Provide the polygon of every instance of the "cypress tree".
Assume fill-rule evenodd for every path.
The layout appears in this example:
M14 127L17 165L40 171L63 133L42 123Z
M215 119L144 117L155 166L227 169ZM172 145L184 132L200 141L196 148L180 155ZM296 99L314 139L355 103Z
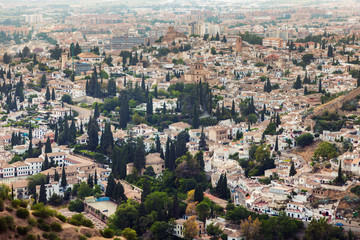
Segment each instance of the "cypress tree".
M200 137L199 146L199 150L206 150L207 148L206 138L204 132L204 131L203 127L201 133Z
M89 174L88 176L87 183L90 188L93 188L94 184L93 181L93 177Z
M47 84L47 80L45 75L46 74L42 75L40 83L41 88L45 88Z
M81 120L81 122L79 132L81 135L84 134L83 125Z
M127 198L126 197L124 194L124 189L121 183L120 182L116 184L115 187L113 194L113 200L114 198L115 202L120 203L122 199L123 200Z
M276 140L274 149L277 153L278 149L278 135L276 135Z
M235 102L233 99L232 103L231 114L234 119L236 113L235 108Z
M76 128L74 119L73 119L70 126L68 140L69 138L69 143L75 143L76 139Z
M58 138L58 126L56 122L55 127L55 134L54 141L57 142Z
M51 143L49 137L48 137L46 142L45 145L45 153L51 153L52 152Z
M98 185L97 175L97 171L95 169L94 180L94 185Z
M46 191L44 178L43 180L42 178L40 187L39 200L38 199L39 203L44 203L44 205L46 204L47 200Z
M54 181L58 182L59 180L59 175L56 169L55 170L54 177Z
M180 210L178 198L177 193L175 193L175 194L172 206L171 217L177 219L180 215Z
M30 140L28 149L27 153L28 151L28 156L30 159L33 155L32 141Z
M100 143L101 147L103 153L106 154L110 153L112 149L114 144L113 135L111 131L111 128L110 123L106 123L105 126L105 130L103 134L102 133L101 145Z
M54 100L56 99L55 92L54 88L52 88L51 100L55 101Z
M50 182L50 177L48 172L46 179L46 183L49 184Z
M318 92L321 93L322 93L322 81L323 80L319 79Z
M158 90L156 85L155 84L154 91L154 98L158 98Z
M342 173L341 161L340 160L338 171L338 175L335 180L335 184L336 183L339 185L343 185L345 182L345 180Z
M139 138L137 144L136 150L134 154L134 165L137 170L138 170L139 174L140 174L145 165L146 157L145 146L144 148L143 139L141 138Z
M125 179L126 177L126 167L127 161L129 158L129 153L127 148L125 148L121 151L121 155L119 163L119 178L121 179Z
M173 143L171 143L170 147L169 162L169 168L170 170L174 170L176 166L175 167L175 162L177 157L176 156L176 151L175 144Z
M166 110L167 112L165 101L163 104L163 108L162 113L165 114L166 114Z
M50 101L51 96L50 93L49 87L47 85L45 97L46 101Z
M299 89L303 86L301 86L301 82L300 75L298 75L296 80L293 86L294 89Z
M142 74L142 78L141 87L142 91L145 92L145 87L146 89L145 84L145 79L144 74Z
M113 198L113 195L116 183L114 179L113 174L111 173L108 179L106 190L105 192L105 196L112 198Z
M64 189L67 185L67 182L65 169L65 165L63 163L62 169L61 184L61 185Z
M171 141L169 137L168 138L166 143L165 156L165 168L169 168L170 162L170 147Z
M192 125L194 129L200 128L199 127L199 117L197 104L195 102L194 106L193 113Z
M96 119L90 118L88 125L88 132L87 130L88 138L88 146L89 150L94 151L95 151L98 145L99 140L98 137L99 128L97 123Z
M159 154L161 150L161 144L160 140L159 135L156 135L155 143L156 145L156 150Z
M119 124L120 128L124 129L126 128L129 117L129 102L126 95L125 94L122 98L121 104L120 115L120 120Z
M94 118L97 119L100 115L97 102L95 103L94 112Z
M203 151L200 151L196 153L195 157L198 163L200 169L203 171L205 166L203 155Z
M42 171L44 171L48 169L49 169L49 163L47 154L45 154L45 158L44 162L42 166Z
M276 127L278 127L281 123L280 117L279 113L277 113L276 118Z
M198 186L195 188L194 197L194 202L198 202L199 203L203 201L204 195L203 197L203 192L200 186Z
M289 173L289 176L294 176L297 172L294 165L294 161L293 163L292 161Z
M151 187L148 180L148 177L146 176L143 183L142 190L143 190L141 196L141 202L143 203L145 200L148 194L149 195L151 192Z

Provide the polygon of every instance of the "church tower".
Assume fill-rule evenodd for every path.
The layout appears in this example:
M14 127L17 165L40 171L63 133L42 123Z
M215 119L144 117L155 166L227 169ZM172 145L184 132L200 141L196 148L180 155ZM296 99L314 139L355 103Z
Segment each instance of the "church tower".
M61 69L64 70L65 69L65 65L68 57L67 53L62 53L61 58L61 64L62 62Z
M242 52L242 38L240 37L239 36L236 40L236 45L235 49L236 47L235 51L237 55L241 52Z

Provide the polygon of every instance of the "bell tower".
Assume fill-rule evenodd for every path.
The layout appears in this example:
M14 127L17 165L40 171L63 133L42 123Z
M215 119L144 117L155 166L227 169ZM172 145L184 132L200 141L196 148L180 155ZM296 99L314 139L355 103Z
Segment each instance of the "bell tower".
M237 55L242 51L242 38L240 37L239 36L236 40L236 45L235 49L236 47L235 51Z

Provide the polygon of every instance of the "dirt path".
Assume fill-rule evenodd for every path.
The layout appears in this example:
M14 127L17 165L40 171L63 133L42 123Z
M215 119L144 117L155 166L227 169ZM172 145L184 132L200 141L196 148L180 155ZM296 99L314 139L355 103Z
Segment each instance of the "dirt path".
M311 163L312 161L311 157L312 158L317 147L322 141L320 140L318 140L313 143L312 144L302 148L298 148L298 147L293 149L290 153L298 155L302 157L307 163Z

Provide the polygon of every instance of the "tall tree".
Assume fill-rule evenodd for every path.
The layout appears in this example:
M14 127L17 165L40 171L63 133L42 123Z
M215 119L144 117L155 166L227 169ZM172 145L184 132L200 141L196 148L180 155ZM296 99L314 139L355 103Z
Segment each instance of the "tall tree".
M44 203L44 205L45 205L47 201L46 190L45 185L45 181L42 177L41 182L40 189L39 198L38 202L40 203Z
M55 168L54 177L54 181L58 182L60 178L59 179L59 175L56 169Z
M53 87L52 89L51 99L53 102L56 98L55 91Z
M299 89L303 86L301 86L301 82L300 75L298 75L296 80L293 86L294 89Z
M67 184L66 174L65 170L65 166L63 163L62 169L61 184L62 187L65 188L66 188Z
M101 144L100 142L101 148L103 153L109 155L112 151L112 150L114 143L113 135L111 129L110 123L106 123L105 126L105 130L103 134L102 133Z
M42 171L44 171L48 169L49 169L49 167L50 163L49 163L47 154L45 154L45 158L43 163L42 166Z
M94 179L94 185L98 185L97 172L95 168Z
M201 133L200 137L199 146L199 150L206 150L207 148L206 138L205 136L204 129L203 127Z
M198 202L199 203L203 201L204 197L202 188L199 186L198 185L195 189L194 194L194 202Z
M94 109L94 118L96 119L100 116L98 104L96 101Z
M43 74L40 81L40 86L41 88L45 88L47 85L47 80L45 74Z
M156 145L156 150L159 154L161 150L161 144L160 140L159 135L156 135L155 143Z
M46 101L50 101L51 96L50 93L49 87L47 85L45 97Z
M140 174L145 165L146 158L146 154L144 145L143 140L142 138L139 138L137 142L137 145L136 150L134 154L134 165L137 170L138 170L139 174Z
M322 81L323 80L319 79L318 92L321 93L322 93Z
M88 146L89 150L94 151L95 151L99 143L98 133L99 131L99 127L96 119L92 118L90 118L88 125L88 132L87 130L88 138Z
M196 103L194 105L193 114L192 125L194 129L198 129L199 127L200 122L199 119L198 107Z
M294 162L291 162L291 168L290 166L289 176L294 176L297 172L295 168Z
M233 99L232 103L231 114L233 118L236 116L235 106L235 102Z
M107 188L106 186L105 196L112 198L116 183L112 173L111 173L109 177L108 176Z

